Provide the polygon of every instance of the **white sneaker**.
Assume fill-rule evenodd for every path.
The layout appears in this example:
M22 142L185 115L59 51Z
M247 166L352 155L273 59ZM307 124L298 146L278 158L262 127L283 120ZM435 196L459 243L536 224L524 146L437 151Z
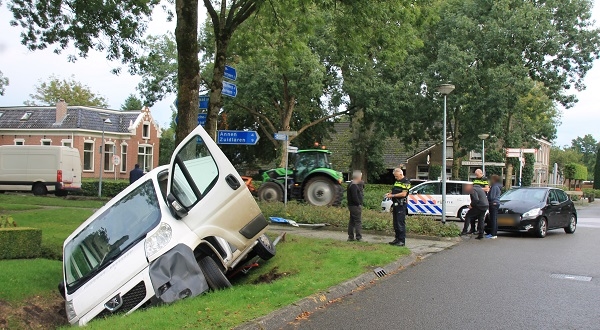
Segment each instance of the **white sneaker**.
M496 236L491 236L490 239L495 239L498 237Z

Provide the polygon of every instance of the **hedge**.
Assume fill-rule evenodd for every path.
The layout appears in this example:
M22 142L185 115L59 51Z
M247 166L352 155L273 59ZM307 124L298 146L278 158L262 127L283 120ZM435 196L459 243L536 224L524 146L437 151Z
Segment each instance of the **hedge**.
M113 197L129 186L129 182L126 180L103 180L102 185L102 197ZM98 196L99 180L83 180L82 183L82 187L81 191L75 192L69 192L69 194L83 196L90 196L94 197Z
M39 257L41 253L42 232L40 229L23 227L18 227L14 228L0 228L0 259L11 259L34 258Z
M583 165L574 163L570 163L565 165L564 172L565 178L571 180L586 180L588 175L587 174L587 167Z

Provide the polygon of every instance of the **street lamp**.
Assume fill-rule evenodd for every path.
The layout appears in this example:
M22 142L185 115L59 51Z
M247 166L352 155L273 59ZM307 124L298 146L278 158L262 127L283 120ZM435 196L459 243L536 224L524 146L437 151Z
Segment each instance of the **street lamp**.
M486 140L489 136L489 134L487 134L483 133L485 134L480 134L479 133L478 138L482 140L482 171L485 176L485 138Z
M445 224L446 218L446 171L446 163L447 155L446 157L447 139L447 110L446 112L447 104L447 95L451 93L455 88L455 86L451 84L443 84L437 87L437 91L443 95L444 95L443 128L443 139L442 162L442 215L441 222Z
M98 197L101 197L102 191L102 179L103 171L104 155L105 143L104 139L105 129L105 125L108 125L113 124L107 116L107 114L100 114L103 118L102 127L102 142L100 150L100 155L101 153L100 160L101 160L100 169L99 183L98 192Z

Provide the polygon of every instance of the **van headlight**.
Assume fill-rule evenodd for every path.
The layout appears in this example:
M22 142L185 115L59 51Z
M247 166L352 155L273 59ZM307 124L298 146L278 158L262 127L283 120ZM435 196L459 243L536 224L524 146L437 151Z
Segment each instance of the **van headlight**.
M156 232L146 239L145 244L145 249L146 257L149 258L168 244L171 239L172 235L172 230L170 226L166 223L162 222Z
M541 215L542 213L541 208L534 208L524 213L522 217L523 220L534 219Z
M76 318L77 315L74 308L73 302L72 300L68 300L65 304L65 309L67 317L69 322L75 318Z

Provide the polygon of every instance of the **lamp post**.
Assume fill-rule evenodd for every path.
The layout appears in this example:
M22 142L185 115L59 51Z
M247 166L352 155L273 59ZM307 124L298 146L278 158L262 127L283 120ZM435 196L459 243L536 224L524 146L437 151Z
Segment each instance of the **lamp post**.
M482 171L485 176L485 139L489 138L489 134L485 134L485 133L483 134L479 134L478 137L479 138L482 140Z
M442 215L441 222L445 224L446 218L446 180L447 182L446 174L447 170L446 169L447 157L446 153L447 143L447 113L446 109L447 105L447 97L455 88L455 86L451 84L443 84L437 87L437 91L443 95L444 95L443 121L443 139L442 162Z
M104 155L105 143L104 139L105 129L105 125L110 125L111 123L110 119L108 118L106 114L100 114L103 118L102 127L102 143L100 149L100 162L101 160L100 169L99 183L98 192L98 197L101 197L102 191L102 179L103 171Z

